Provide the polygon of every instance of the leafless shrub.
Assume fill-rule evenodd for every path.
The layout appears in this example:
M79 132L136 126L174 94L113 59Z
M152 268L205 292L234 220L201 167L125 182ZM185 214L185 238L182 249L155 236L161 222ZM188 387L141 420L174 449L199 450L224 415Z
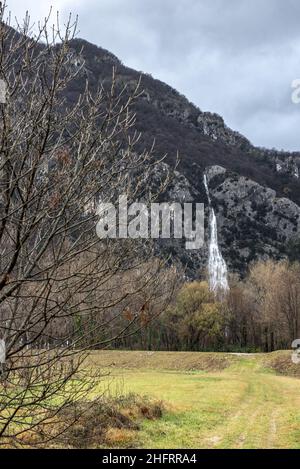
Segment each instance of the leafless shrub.
M152 245L138 240L100 240L96 235L97 214L95 210L98 199L115 197L121 192L132 201L143 189L143 197L152 201L156 194L145 192L146 179L155 166L152 152L135 153L134 149L139 137L134 130L135 116L130 107L139 94L139 82L130 94L116 87L115 71L109 89L101 88L92 94L87 80L84 92L78 95L72 106L65 103L64 92L83 68L73 68L69 42L76 32L76 24L70 19L63 32L58 24L49 32L49 19L40 25L37 36L31 35L28 17L16 32L5 19L5 7L0 8L0 77L7 85L7 102L0 106L0 336L6 342L6 362L0 385L0 443L20 445L26 432L36 432L35 444L55 438L52 430L48 436L45 430L63 409L87 397L95 381L93 370L84 370L83 363L90 347L104 348L118 338L134 333L169 303L177 273L163 276L164 263L154 259Z

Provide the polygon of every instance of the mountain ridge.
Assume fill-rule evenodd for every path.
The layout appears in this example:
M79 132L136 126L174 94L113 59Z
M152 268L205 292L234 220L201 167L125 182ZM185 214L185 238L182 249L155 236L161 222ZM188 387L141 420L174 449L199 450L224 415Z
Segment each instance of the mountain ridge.
M186 200L207 201L203 181L204 172L209 168L224 167L224 181L217 185L218 176L214 180L211 189L211 197L218 221L219 240L222 252L231 272L237 272L243 275L252 261L269 258L284 259L300 251L300 229L298 209L300 205L300 152L290 152L256 147L244 136L228 127L220 115L202 111L176 90L151 76L125 66L116 56L105 50L80 39L75 39L70 45L80 62L83 74L87 74L92 87L101 82L109 85L112 66L116 66L117 83L121 86L127 85L129 90L135 87L141 75L141 87L143 91L135 106L137 130L142 133L138 149L149 148L155 139L155 152L159 156L167 153L166 163L173 167L178 150L180 160L175 177L173 189L164 195L169 199L182 202ZM169 242L158 243L158 252L164 252L187 267L187 275L193 279L205 274L208 252L206 239L204 248L198 252L187 252L176 239ZM238 199L237 194L245 193L245 185L249 186L249 193L245 195L250 201L245 212L243 199ZM228 187L220 198L220 184ZM271 200L264 195L272 193ZM208 222L208 214L206 209L206 227ZM256 197L251 192L255 186ZM294 216L295 220L286 220ZM233 206L231 199L236 200Z
M137 130L142 132L141 146L149 146L155 138L157 153L168 154L168 160L172 162L178 150L184 172L188 171L187 167L194 163L198 164L203 172L206 166L217 164L222 165L252 178L261 184L270 187L283 196L288 192L291 199L300 205L300 186L295 174L299 175L300 165L300 152L291 152L257 147L251 144L249 140L240 133L229 128L218 114L202 111L184 96L170 86L147 74L132 69L124 65L114 54L83 39L75 39L70 42L70 46L82 65L82 72L88 75L90 84L94 87L100 82L109 83L111 75L112 66L117 67L116 77L120 86L126 83L129 89L135 85L141 75L141 87L144 91L136 104L137 118ZM174 145L174 136L177 140Z
M202 176L208 171L215 175L210 180L210 195L218 223L218 236L221 249L230 271L243 275L252 261L272 257L278 259L300 256L300 152L289 152L256 147L243 135L229 128L222 117L215 113L203 112L175 89L149 75L127 67L112 53L83 39L77 38L69 41L68 64L79 72L64 92L66 103L76 103L88 80L91 92L96 91L101 84L107 89L112 81L112 71L115 67L116 87L121 90L125 85L128 96L141 80L141 92L134 105L136 116L135 129L142 134L136 146L136 151L143 151L152 147L155 140L154 155L158 159L166 155L164 163L168 165L173 173L173 180L169 189L164 195L165 201L192 202L208 202ZM157 254L168 254L171 258L187 268L187 276L194 279L205 274L208 253L207 230L204 248L196 252L185 250L184 243L179 240L161 240L156 244ZM180 162L173 171L178 153ZM208 212L206 207L206 228L208 224Z

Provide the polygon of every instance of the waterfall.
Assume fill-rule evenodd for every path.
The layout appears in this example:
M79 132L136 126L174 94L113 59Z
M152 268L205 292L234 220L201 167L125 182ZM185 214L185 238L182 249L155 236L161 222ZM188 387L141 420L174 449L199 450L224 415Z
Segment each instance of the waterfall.
M215 212L212 206L210 197L209 192L208 184L206 175L204 175L204 184L206 191L209 204L209 252L208 267L209 281L210 289L215 292L222 292L229 290L227 265L220 251L218 243L217 222Z

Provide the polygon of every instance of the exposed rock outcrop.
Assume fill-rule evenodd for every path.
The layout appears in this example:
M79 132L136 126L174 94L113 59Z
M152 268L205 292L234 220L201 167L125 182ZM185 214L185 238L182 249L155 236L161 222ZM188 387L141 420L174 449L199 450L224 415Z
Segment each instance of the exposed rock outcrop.
M81 39L75 39L70 42L69 65L78 71L75 79L62 93L66 105L75 104L86 85L87 78L92 93L102 85L105 89L111 86L112 68L116 68L116 92L126 87L123 96L125 100L141 79L141 92L135 104L136 120L136 130L142 132L136 148L137 152L152 148L155 139L155 156L160 160L163 155L168 154L165 162L157 167L151 179L145 174L144 192L151 189L151 184L158 184L168 171L172 173L171 183L162 195L164 201L193 202L206 203L206 228L208 223L207 195L203 183L203 174L207 173L211 202L216 215L220 248L230 271L244 272L252 260L270 257L280 259L290 254L292 247L298 243L299 249L294 251L300 260L300 153L292 153L255 147L243 136L227 127L222 117L214 113L204 112L171 87L150 76L127 67L112 53ZM164 240L156 244L158 254L167 253L173 262L177 261L186 266L188 277L198 277L207 267L207 244L199 251L189 251L184 248L184 240ZM180 160L179 166L174 170L178 152ZM44 45L39 43L38 48L42 49ZM131 183L135 182L133 173Z
M226 258L232 270L244 271L251 261L255 259L264 259L270 257L280 259L286 256L286 246L292 241L296 241L300 236L300 207L288 198L277 197L274 190L262 186L248 178L223 170L212 167L207 174L213 174L210 178L210 187L212 202L217 213L220 242Z

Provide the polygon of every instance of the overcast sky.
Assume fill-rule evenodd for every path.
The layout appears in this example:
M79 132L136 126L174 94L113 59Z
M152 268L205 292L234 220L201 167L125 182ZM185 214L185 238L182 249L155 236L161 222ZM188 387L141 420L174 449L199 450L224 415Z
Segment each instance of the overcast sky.
M257 145L295 150L300 150L300 105L293 104L291 98L291 82L300 77L300 0L51 0L27 0L25 8L24 0L10 0L7 5L14 15L21 19L27 7L34 21L46 15L51 5L64 16L71 11L79 16L79 36L107 49L119 57L126 65L151 74L174 87L203 110L220 113L230 127L241 132Z

